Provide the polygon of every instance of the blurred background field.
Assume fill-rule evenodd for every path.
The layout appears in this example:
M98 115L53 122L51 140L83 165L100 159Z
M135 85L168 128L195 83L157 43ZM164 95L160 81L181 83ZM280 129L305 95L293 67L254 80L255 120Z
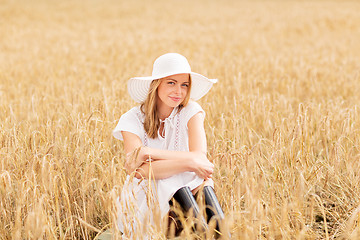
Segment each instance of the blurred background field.
M360 93L360 1L264 1L207 0L191 1L148 1L92 0L86 1L0 0L0 239L93 239L101 230L112 228L115 220L113 201L121 188L125 178L121 143L112 137L111 132L121 115L135 105L127 93L126 82L130 77L151 75L152 63L156 57L167 52L178 52L187 57L194 71L219 80L207 96L198 102L205 108L209 158L216 164L215 175L216 191L227 216L227 222L234 239L360 239L360 233ZM163 232L156 232L154 239L165 239Z

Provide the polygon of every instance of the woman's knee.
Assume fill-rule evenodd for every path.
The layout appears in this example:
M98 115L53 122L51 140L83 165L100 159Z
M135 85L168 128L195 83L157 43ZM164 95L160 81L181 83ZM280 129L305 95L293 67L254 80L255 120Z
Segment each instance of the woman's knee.
M207 179L209 180L204 180L204 182L200 185L194 189L192 190L192 194L194 195L202 188L206 186L209 186L214 187L213 180L211 179Z

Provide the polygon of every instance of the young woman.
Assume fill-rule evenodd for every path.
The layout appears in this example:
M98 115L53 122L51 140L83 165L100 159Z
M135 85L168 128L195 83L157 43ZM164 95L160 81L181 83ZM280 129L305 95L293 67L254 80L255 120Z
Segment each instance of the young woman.
M199 74L192 72L187 59L178 53L168 53L156 59L153 66L152 76L131 78L128 83L128 90L131 97L141 104L122 115L112 134L117 138L124 141L124 148L126 155L126 161L125 168L128 174L125 184L118 202L119 213L118 224L120 231L129 236L135 231L142 231L147 223L159 222L169 211L169 203L174 198L187 211L191 208L195 217L200 217L198 206L193 195L202 187L207 209L208 220L214 216L221 219L224 215L214 193L212 175L214 166L207 158L206 137L203 124L205 116L203 109L193 100L198 100L206 94L217 80L207 78ZM158 216L155 211L159 210Z

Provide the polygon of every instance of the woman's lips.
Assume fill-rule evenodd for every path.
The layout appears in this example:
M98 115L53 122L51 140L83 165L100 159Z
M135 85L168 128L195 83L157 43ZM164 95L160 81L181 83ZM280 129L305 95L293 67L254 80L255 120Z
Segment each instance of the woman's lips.
M168 97L171 99L176 102L180 101L181 99L182 98L174 97Z

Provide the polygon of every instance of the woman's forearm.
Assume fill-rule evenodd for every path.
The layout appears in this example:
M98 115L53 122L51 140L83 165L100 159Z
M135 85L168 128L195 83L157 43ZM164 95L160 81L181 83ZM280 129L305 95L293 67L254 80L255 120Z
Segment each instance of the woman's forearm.
M149 158L153 160L167 160L171 159L172 160L185 160L187 161L195 158L204 157L206 158L206 153L205 153L198 151L199 152L175 151L159 149L148 148L145 150L147 155L147 159Z
M189 161L183 160L163 160L161 161L157 161L147 162L141 165L136 171L135 177L141 179L139 178L144 178L149 179L149 178L158 180L159 179L164 179L183 172L190 171L192 170Z

